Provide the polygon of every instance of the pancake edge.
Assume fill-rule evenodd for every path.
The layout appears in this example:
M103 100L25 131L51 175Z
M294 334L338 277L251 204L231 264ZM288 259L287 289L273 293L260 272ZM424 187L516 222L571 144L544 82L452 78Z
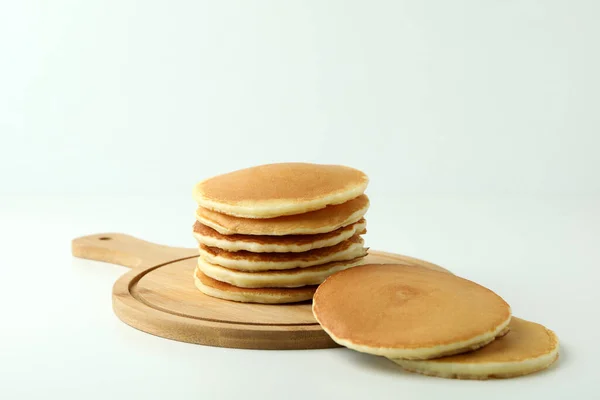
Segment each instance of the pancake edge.
M253 271L282 270L300 268L306 268L331 262L352 260L359 257L364 256L368 253L368 249L365 245L363 237L359 237L359 241L352 244L343 250L329 255L320 259L305 261L294 260L282 262L277 261L259 262L253 262L245 260L233 260L218 256L213 256L200 247L198 249L200 257L212 264L218 265L226 268L244 271ZM297 255L302 253L293 253Z
M235 204L224 203L210 199L203 195L198 187L202 182L194 187L193 194L194 199L198 205L216 212L233 216L238 217L254 219L271 218L282 216L301 214L321 209L331 205L337 205L353 199L363 194L369 184L369 180L367 177L364 181L350 187L322 197L309 200L299 201L294 204L294 199L280 200L265 200L258 202L248 202L242 201Z
M334 341L340 345L359 352L395 359L420 360L424 360L457 354L478 349L490 343L505 330L511 321L512 315L509 308L509 318L492 330L463 341L429 347L411 348L397 348L375 347L355 344L348 340L336 337L333 333L324 326L315 312L315 301L312 306L313 315L319 324L323 329Z
M415 360L389 359L404 369L410 372L450 379L463 379L476 380L499 379L509 378L527 375L543 370L549 367L558 360L559 356L560 345L557 337L554 332L546 328L547 332L552 336L556 345L550 352L537 357L533 357L520 361L485 363L439 363L432 360Z
M330 247L340 243L367 229L367 223L358 223L360 220L354 223L355 226L351 229L338 235L328 239L324 239L302 245L263 244L259 243L238 241L240 242L234 242L217 238L206 236L193 232L194 238L201 244L211 247L216 247L230 252L247 251L257 253L265 253L269 252L278 253L298 253L326 247ZM250 236L260 236L258 235L247 235ZM263 237L268 235L259 235Z
M286 236L284 235L306 235L313 234L328 233L357 222L365 216L370 207L370 201L367 201L367 203L364 207L357 210L340 223L327 225L317 228L312 229L304 227L297 228L284 231L275 232L270 230L260 231L255 231L234 229L230 229L219 224L209 219L204 218L196 212L195 217L197 221L215 230L221 234L226 235L238 234L251 235Z
M209 262L201 257L198 257L197 267L202 273L211 278L235 286L245 288L259 288L263 287L280 288L291 288L312 285L318 285L324 281L327 277L334 273L361 265L365 263L365 256L361 256L350 260L332 262L331 268L311 274L310 267L301 269L306 272L305 276L297 274L285 276L285 270L277 270L282 273L277 277L269 276L268 271L261 271L253 272L232 270ZM295 283L293 278L304 278L302 279L296 279ZM317 265L313 267L320 267L323 265Z
M314 292L310 293L304 293L279 297L270 295L254 293L235 293L223 291L205 285L196 277L194 272L194 283L197 289L206 295L216 298L232 301L244 303L271 304L283 304L300 302L312 299Z

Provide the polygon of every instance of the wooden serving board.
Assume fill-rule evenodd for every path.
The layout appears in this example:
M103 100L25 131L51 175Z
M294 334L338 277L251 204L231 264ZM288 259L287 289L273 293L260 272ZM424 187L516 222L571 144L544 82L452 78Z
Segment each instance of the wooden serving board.
M72 254L77 257L118 264L132 269L114 283L112 298L114 312L122 321L135 328L154 335L180 341L213 346L252 349L309 349L338 347L321 328L313 317L310 302L286 305L270 305L239 303L210 297L199 291L194 284L193 276L198 250L191 248L177 248L150 243L125 234L107 233L75 238L72 243ZM448 272L439 266L407 256L376 251L370 251L367 262L376 264L395 263L422 266Z

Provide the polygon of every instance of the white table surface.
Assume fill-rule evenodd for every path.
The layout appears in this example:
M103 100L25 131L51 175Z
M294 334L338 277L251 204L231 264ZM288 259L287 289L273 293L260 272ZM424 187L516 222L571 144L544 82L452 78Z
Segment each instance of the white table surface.
M411 398L481 399L500 398L588 399L600 397L600 386L597 371L599 327L600 201L598 197L397 195L372 192L366 240L370 248L403 253L431 261L498 291L512 306L514 315L542 323L557 332L562 344L560 363L546 372L516 379L481 382L448 380L405 373L387 360L342 349L303 351L254 351L208 347L167 340L138 331L120 322L111 309L112 284L127 268L72 258L69 240L80 235L110 231L128 233L146 240L177 246L195 246L190 234L194 205L188 197L0 197L0 298L2 306L2 327L0 331L0 399L32 398L142 398L146 399L287 398Z

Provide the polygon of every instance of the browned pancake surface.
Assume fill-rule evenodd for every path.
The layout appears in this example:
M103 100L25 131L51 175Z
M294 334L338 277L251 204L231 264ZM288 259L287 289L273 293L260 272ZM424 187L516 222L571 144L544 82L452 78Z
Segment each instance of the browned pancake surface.
M521 361L542 356L551 352L557 347L557 338L551 331L542 325L536 323L513 317L509 325L509 332L505 335L480 349L476 351L457 355L440 358L432 361L443 363L483 363L506 362L514 362Z
M349 167L337 165L324 165L304 163L279 163L252 167L231 172L208 179L198 184L198 189L205 198L225 204L235 204L239 202L253 202L280 200L289 200L301 202L320 198L366 182L368 178L363 172Z
M494 330L511 317L510 307L503 299L490 290L471 281L449 274L420 267L388 264L358 266L332 275L320 286L314 298L314 312L321 324L335 337L360 345L379 348L414 348L431 347L465 341Z

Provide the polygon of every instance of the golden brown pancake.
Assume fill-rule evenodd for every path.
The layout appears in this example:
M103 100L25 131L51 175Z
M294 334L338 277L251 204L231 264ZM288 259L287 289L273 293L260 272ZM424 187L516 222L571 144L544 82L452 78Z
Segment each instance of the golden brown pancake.
M413 359L429 359L476 349L490 342L505 329L511 318L511 308L501 297L481 285L454 275L425 268L392 264L376 265L371 264L356 267L333 274L320 285L313 299L313 313L325 331L339 344L358 351L392 358Z
M308 235L326 233L354 223L362 219L368 209L370 204L368 196L362 195L342 204L329 206L323 209L303 214L264 219L253 219L236 217L216 212L200 207L196 211L196 219L201 223L214 229L224 235L240 234L247 235L262 235L271 236L294 235Z
M366 234L366 219L362 219L355 223L327 233L312 235L263 236L251 235L223 235L211 228L196 221L193 227L193 234L199 243L209 247L214 247L233 252L243 250L256 253L271 252L289 253L290 252L303 252L320 248L333 246L357 234Z
M296 268L287 270L271 271L260 271L254 272L234 270L210 263L200 257L198 259L198 269L208 276L214 279L231 284L238 287L297 287L309 285L317 285L321 283L329 276L335 272L354 267L364 264L364 257L360 257L353 260L333 262L306 268Z
M207 179L195 185L193 195L199 206L221 213L246 218L270 218L288 215L300 214L324 208L329 205L341 204L363 194L368 184L368 178L363 172L346 166L303 163L278 163L255 166L231 172Z
M196 287L205 294L214 297L232 301L253 303L274 304L294 303L309 300L312 298L317 286L307 286L295 288L239 288L226 283L221 282L208 277L196 268L194 272L194 279Z
M473 379L509 378L533 373L549 367L559 357L559 342L554 332L539 324L512 317L508 334L475 351L431 360L392 360L407 370L423 374L448 378Z
M366 255L368 250L364 245L364 241L360 235L356 235L351 238L334 246L312 250L306 252L296 253L255 253L246 251L230 252L213 247L209 247L202 245L199 246L199 253L202 258L211 263L232 269L247 271L279 270L297 268L304 268L335 261L340 261L349 260Z

